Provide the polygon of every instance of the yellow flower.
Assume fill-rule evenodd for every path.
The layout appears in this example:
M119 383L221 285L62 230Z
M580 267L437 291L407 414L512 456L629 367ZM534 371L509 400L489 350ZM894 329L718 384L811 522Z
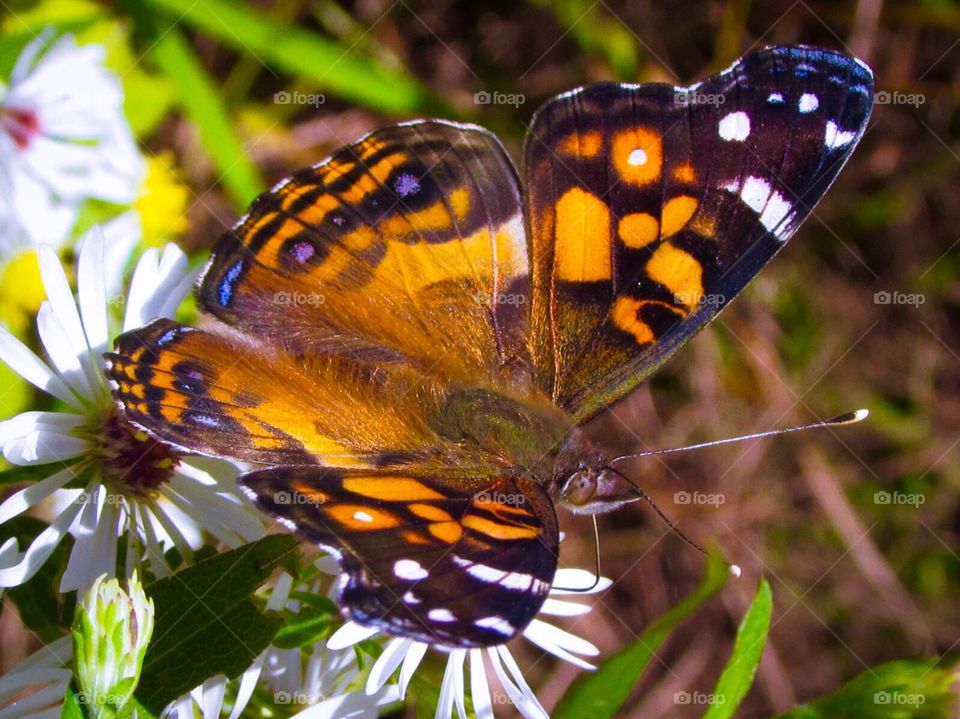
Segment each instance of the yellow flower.
M178 179L174 170L172 153L165 151L158 155L147 159L147 171L142 193L134 205L141 217L143 236L143 245L150 247L157 247L169 240L182 234L187 226L186 210L189 200L189 190Z
M14 255L0 270L0 318L14 334L22 336L31 323L46 295L41 278L36 252L31 248Z

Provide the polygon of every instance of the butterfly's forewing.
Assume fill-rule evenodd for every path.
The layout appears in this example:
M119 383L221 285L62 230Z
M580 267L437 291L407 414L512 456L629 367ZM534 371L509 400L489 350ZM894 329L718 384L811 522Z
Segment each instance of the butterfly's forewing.
M525 348L528 268L520 195L515 170L496 137L482 128L439 121L422 121L383 128L334 153L328 160L296 174L256 200L240 224L220 238L198 292L202 308L237 329L294 352L342 353L407 362L442 376L473 380L502 372L527 372Z
M539 384L562 407L582 421L629 392L720 311L783 246L832 183L864 131L872 103L872 75L862 63L840 54L808 48L770 48L745 56L730 69L686 90L664 85L592 85L550 100L537 112L525 150L524 169L531 239L532 291L531 344Z
M504 643L518 634L540 610L556 572L559 537L554 507L541 486L524 479L479 477L471 483L452 483L448 477L302 467L279 467L245 474L240 481L260 508L284 521L295 531L335 553L346 575L338 599L353 620L420 641L455 647L485 646Z
M429 428L427 421L439 411L440 390L433 381L405 364L366 365L347 355L293 357L275 347L235 333L200 330L162 319L119 337L114 353L108 354L108 375L129 419L163 440L190 451L260 463L297 464L321 462L338 466L371 466L389 463L421 464L439 456L446 462L474 463L465 455L451 456L452 449Z

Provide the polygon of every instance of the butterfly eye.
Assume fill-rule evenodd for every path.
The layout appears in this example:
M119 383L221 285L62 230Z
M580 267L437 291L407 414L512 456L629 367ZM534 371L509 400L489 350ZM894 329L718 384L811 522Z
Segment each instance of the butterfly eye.
M569 505L574 509L587 506L595 497L597 487L596 474L586 469L581 461L580 469L569 476L563 484L560 490L560 497L562 501Z

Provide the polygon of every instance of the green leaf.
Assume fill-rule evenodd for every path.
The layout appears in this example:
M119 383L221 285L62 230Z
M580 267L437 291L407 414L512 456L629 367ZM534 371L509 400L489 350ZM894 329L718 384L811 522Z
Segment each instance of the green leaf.
M22 483L40 481L49 477L67 467L75 465L82 460L72 460L66 463L48 464L42 464L15 466L0 472L0 486Z
M858 719L951 719L956 699L951 688L958 676L939 660L922 661L902 660L887 663L868 669L844 685L834 693L798 707L780 716L779 719L837 719L851 717Z
M310 645L326 635L331 625L331 619L339 617L339 612L335 603L327 597L315 595L304 592L293 592L290 596L301 604L297 612L288 611L284 612L284 623L272 643L277 647L283 649L289 649Z
M61 710L60 719L86 719L82 704L74 687L71 683L67 688L65 693L64 700Z
M414 76L404 71L388 68L358 54L349 47L302 28L277 22L268 15L243 4L221 0L148 0L155 7L170 11L171 15L243 53L250 53L281 70L310 80L318 86L346 99L386 113L397 115L419 114L425 111L442 112L442 107Z
M252 595L280 565L289 566L296 558L297 539L286 535L274 535L198 563L172 576L149 585L146 591L155 603L155 626L152 641L145 657L140 683L134 696L151 712L159 714L168 703L217 673L232 678L244 671L271 642L283 622L279 617L266 615L259 611Z
M212 160L226 191L238 209L244 208L266 187L257 169L247 156L218 90L176 24L159 21L147 5L146 0L129 0L130 8L151 58L176 88L179 100L187 115L197 128L203 145Z
M701 605L721 588L729 575L728 565L712 557L708 564L705 577L694 591L654 621L639 639L618 652L600 665L596 672L583 676L573 684L561 699L552 715L556 719L576 719L582 717L593 719L606 719L615 715L628 697L656 651L675 628L695 612Z
M703 719L727 719L731 717L751 687L763 650L769 629L772 606L772 594L767 579L761 579L756 595L737 632L731 657L722 672L715 689L710 705Z

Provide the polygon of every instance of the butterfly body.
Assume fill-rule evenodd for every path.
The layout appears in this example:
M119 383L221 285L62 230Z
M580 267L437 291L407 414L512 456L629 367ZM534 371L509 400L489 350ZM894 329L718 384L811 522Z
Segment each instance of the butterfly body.
M590 513L610 510L641 495L609 465L609 456L582 429L602 409L626 395L720 312L792 235L830 186L864 132L872 103L872 75L863 63L840 54L811 48L780 47L751 52L724 72L691 87L597 84L557 96L535 113L524 150L522 181L498 139L481 127L430 119L383 128L285 180L255 201L246 216L217 242L196 293L205 321L202 330L162 319L120 337L108 360L117 399L129 421L180 449L252 462L265 467L240 477L241 485L259 507L338 557L345 573L339 599L350 617L396 634L453 646L489 646L516 637L538 612L556 572L559 533L554 505Z

